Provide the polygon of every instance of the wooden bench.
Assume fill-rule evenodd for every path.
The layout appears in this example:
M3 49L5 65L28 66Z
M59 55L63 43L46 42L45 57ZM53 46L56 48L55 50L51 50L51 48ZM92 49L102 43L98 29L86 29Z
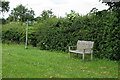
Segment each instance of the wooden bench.
M78 56L78 54L82 54L83 55L82 58L84 61L85 54L91 54L91 61L93 58L93 48L94 42L90 41L83 41L79 40L78 39L77 44L76 46L69 46L69 55L70 57L70 53L76 53ZM73 50L72 48L74 47L77 48Z

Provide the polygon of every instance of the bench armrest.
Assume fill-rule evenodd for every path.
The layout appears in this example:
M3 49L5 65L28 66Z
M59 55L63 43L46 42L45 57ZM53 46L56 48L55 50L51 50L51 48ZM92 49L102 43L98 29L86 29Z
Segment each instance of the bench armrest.
M69 50L71 50L71 48L76 47L78 46L69 46Z

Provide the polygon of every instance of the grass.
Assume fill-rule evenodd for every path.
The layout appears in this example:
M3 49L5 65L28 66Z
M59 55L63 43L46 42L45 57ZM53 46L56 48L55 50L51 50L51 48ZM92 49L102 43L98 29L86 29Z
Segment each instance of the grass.
M0 42L0 80L2 79L2 48L1 39Z
M82 58L77 58L75 57L69 58L67 53L54 51L40 50L37 48L29 46L29 48L28 49L24 49L24 45L19 45L13 44L11 45L3 44L2 49L3 50L2 55L3 60L2 61L2 77L5 78L117 78L118 76L118 62L105 60L95 59L92 61L86 61L84 62L80 59Z

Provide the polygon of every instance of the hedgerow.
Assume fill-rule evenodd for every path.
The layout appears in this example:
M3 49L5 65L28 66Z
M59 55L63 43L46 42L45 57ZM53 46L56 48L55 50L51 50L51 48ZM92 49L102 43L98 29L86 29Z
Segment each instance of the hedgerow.
M24 43L26 38L26 25L25 24L21 25L21 23L17 22L13 22L2 26L2 42L4 43L8 42L7 43L13 42L18 43ZM33 29L32 25L31 27L30 25L28 32L29 30L28 35L28 44L33 44L31 45L36 46L36 41L35 28Z
M39 41L38 46L39 47L42 49L49 50L53 50L66 51L67 53L68 49L68 46L75 45L76 45L77 40L88 40L93 41L95 42L94 47L94 54L96 57L103 58L107 58L113 60L119 60L120 58L120 54L117 52L119 52L119 48L120 40L119 42L120 36L119 38L120 33L120 29L119 25L117 25L114 23L118 20L117 19L114 14L111 14L110 12L101 12L101 14L95 16L91 15L89 15L81 17L82 16L77 17L72 20L70 20L67 18L60 18L55 25L50 26L50 25L39 29L38 33L40 33L39 38L38 36ZM105 13L107 14L105 15L104 13Z
M69 14L69 18L68 16L64 18L55 18L57 17L49 18L47 19L42 21L38 21L38 23L31 26L29 26L28 41L31 45L39 47L40 49L49 50L55 50L68 52L68 46L76 45L77 41L80 40L94 41L95 42L94 47L94 56L98 57L99 58L105 58L113 60L119 60L120 58L119 50L120 46L119 47L120 41L120 24L117 22L118 20L115 13L114 12L106 11L98 11L98 12L87 14L89 15L81 16L75 13L71 13L72 15ZM13 25L14 24L3 25L2 38L3 42L6 40L10 41L14 41L18 43L21 42L25 42L25 26L24 24L22 28L19 24ZM72 16L75 15L77 16ZM11 25L13 26L10 26Z

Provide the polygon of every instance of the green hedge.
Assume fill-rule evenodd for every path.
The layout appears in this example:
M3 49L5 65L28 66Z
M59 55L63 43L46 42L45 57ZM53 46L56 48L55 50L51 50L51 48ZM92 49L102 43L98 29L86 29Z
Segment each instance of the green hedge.
M73 18L64 17L66 18L50 18L46 20L41 22L39 21L38 23L31 26L29 26L28 39L29 44L39 47L40 49L49 50L55 50L68 52L68 46L76 45L77 41L80 40L88 40L93 41L95 42L94 47L94 55L99 58L105 58L113 60L120 60L120 55L119 53L120 49L119 43L120 45L120 25L117 21L119 20L116 18L114 13L109 12L105 11L107 12L103 12L95 14L91 14L84 16L79 16L75 17L71 16ZM21 42L25 42L25 24L22 25L18 23L11 23L13 24L8 24L3 26L2 37L3 42L8 41L13 41L18 43Z
M54 25L50 26L49 24L47 27L47 25L42 28L41 27L37 33L39 34L38 40L39 39L38 47L40 47L40 49L51 50L55 50L64 51L68 52L68 46L75 45L76 45L78 39L79 40L88 40L93 41L95 42L94 47L94 55L97 57L101 58L105 58L113 60L119 60L120 58L119 50L120 39L119 34L120 36L120 26L115 24L114 22L118 21L117 20L115 16L116 15L110 14L109 15L109 11L107 15L97 16L86 16L74 18L74 20L73 21L66 18L61 18L54 23Z
M17 22L12 22L8 24L2 26L2 42L5 43L9 43L13 42L18 43L25 43L26 35L26 24L25 23L21 25L21 23ZM36 33L35 28L32 27L34 26L29 26L28 31L29 31L28 34L28 44L33 44L31 45L36 46L37 42L36 41Z

